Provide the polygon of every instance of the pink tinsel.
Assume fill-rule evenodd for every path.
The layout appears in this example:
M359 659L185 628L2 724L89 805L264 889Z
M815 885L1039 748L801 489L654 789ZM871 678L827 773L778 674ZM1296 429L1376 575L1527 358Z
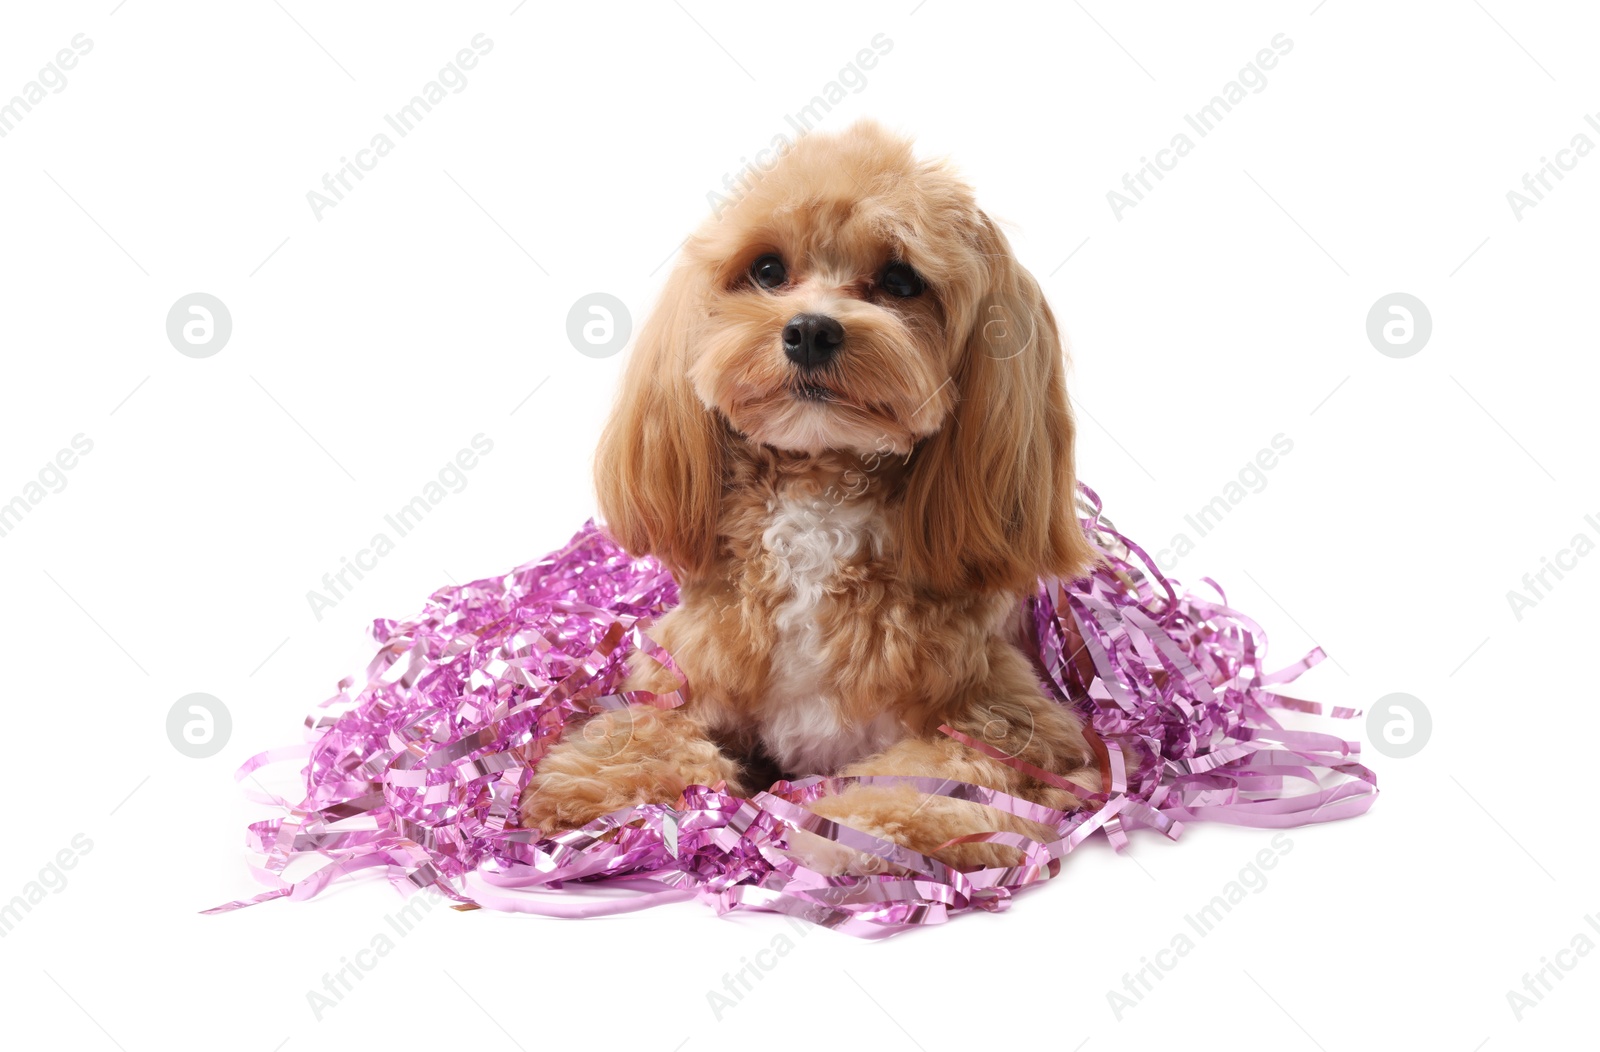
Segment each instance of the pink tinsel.
M308 722L309 745L257 754L239 768L239 780L280 759L305 758L306 798L297 805L265 795L288 814L249 826L256 873L272 890L206 912L224 912L271 898L311 896L339 875L381 865L402 892L432 887L458 902L505 910L583 917L698 895L724 911L741 907L780 911L863 936L888 934L972 908L1002 910L1016 891L1058 874L1061 858L1097 831L1120 850L1130 828L1151 827L1176 840L1186 819L1281 827L1359 815L1376 799L1376 777L1357 761L1359 745L1333 734L1283 728L1273 710L1321 713L1321 706L1268 691L1322 660L1320 649L1274 674L1264 670L1266 639L1260 626L1224 603L1177 592L1141 549L1103 520L1098 497L1087 489L1087 531L1106 563L1081 581L1043 581L1033 601L1041 681L1050 694L1088 717L1101 743L1105 789L1081 811L1061 813L984 788L934 779L872 778L872 782L910 782L922 791L981 801L1055 826L1058 838L1046 844L997 833L1027 854L1019 866L968 873L813 815L802 804L859 779L804 778L743 799L714 787L690 787L678 806L634 806L545 841L515 827L518 801L530 767L573 721L636 701L670 706L682 698L616 694L627 653L639 646L660 654L645 632L678 598L672 577L652 559L632 559L589 522L563 549L506 575L437 591L416 620L374 622L379 647L363 688L352 696L350 679ZM894 863L897 874L825 878L800 866L781 848L795 825ZM625 898L585 896L578 888L601 882L633 892ZM284 870L295 861L317 865L291 882Z

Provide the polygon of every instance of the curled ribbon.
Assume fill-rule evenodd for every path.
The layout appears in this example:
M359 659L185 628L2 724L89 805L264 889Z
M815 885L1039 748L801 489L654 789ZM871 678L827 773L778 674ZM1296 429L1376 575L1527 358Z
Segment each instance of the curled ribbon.
M1094 793L946 727L945 733L1083 801L1073 812L1057 811L981 786L930 778L802 778L743 800L722 787L690 786L674 805L639 805L604 816L584 828L542 839L517 826L518 802L531 770L567 727L597 712L637 704L682 705L685 691L617 693L629 653L640 649L675 673L670 657L647 636L650 623L678 602L677 587L659 563L625 554L590 521L560 550L502 576L438 590L413 620L374 622L377 652L358 691L348 678L307 722L307 743L252 756L235 775L241 784L270 763L303 760L304 797L296 804L246 785L248 795L283 812L248 828L251 869L269 890L204 912L221 913L277 898L306 899L336 880L378 867L403 894L432 887L464 907L584 918L696 897L724 912L741 908L780 912L858 936L881 936L940 922L966 909L1005 910L1017 892L1057 876L1063 858L1098 832L1121 851L1131 830L1149 828L1177 840L1186 822L1209 820L1276 828L1355 816L1376 800L1376 777L1358 762L1359 746L1334 734L1286 729L1273 713L1323 714L1317 703L1269 692L1322 660L1320 649L1279 670L1266 671L1266 633L1227 603L1179 591L1144 551L1105 521L1097 494L1083 487L1084 527L1104 561L1082 580L1043 580L1030 600L1040 682L1049 695L1083 715L1101 770L1101 790ZM919 792L974 801L1033 819L1057 831L1050 843L998 831L967 836L1016 848L1017 865L964 873L901 846L822 819L804 806L822 795L861 782L909 784ZM786 847L796 828L885 861L883 873L828 877L803 867ZM1334 719L1358 714L1336 707Z

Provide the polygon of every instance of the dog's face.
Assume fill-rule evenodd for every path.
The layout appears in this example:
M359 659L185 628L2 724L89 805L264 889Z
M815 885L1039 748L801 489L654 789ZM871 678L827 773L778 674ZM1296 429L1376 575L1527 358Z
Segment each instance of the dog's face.
M981 255L981 217L965 188L940 167L915 163L905 145L880 134L804 139L700 237L687 256L704 298L687 371L698 399L749 440L800 454L832 450L906 454L945 423L956 400L950 379L969 338L966 331L988 262Z
M716 555L716 532L729 440L801 454L835 451L905 457L909 468L892 510L905 571L937 587L1018 587L1042 573L1076 573L1092 559L1073 512L1072 422L1064 387L1064 361L1053 319L1034 279L1017 263L1004 236L978 208L971 191L945 164L915 159L910 143L864 121L837 135L812 134L800 140L734 203L689 238L660 303L643 328L596 463L601 509L613 534L632 552L658 554L676 570L701 571Z

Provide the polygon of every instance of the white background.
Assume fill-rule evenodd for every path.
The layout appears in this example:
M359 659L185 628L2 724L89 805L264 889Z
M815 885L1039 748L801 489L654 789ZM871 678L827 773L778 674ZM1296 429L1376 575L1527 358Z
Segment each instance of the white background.
M1414 1039L1438 1049L1575 1047L1600 979L1600 955L1585 956L1519 1023L1506 999L1599 912L1587 815L1595 725L1593 557L1515 618L1505 594L1600 516L1591 437L1600 158L1587 157L1520 219L1505 196L1600 113L1595 14L1584 5L1330 0L1282 4L813 4L352 4L99 2L8 7L0 37L0 100L17 91L80 32L94 48L1 142L0 501L11 499L80 432L94 447L0 544L7 816L0 902L22 891L78 833L93 847L0 943L7 1037L30 1047L304 1049L406 1044L467 1049L587 1044L644 1049L875 1047L1367 1048ZM1240 905L1119 1022L1106 999L1270 842L1265 831L1197 825L1176 845L1146 833L1122 859L1096 841L1013 909L874 944L749 913L722 919L696 903L591 923L436 910L320 1022L305 996L380 931L400 901L382 880L213 918L196 911L256 891L239 854L244 824L264 811L239 799L230 775L254 751L298 740L301 716L365 663L368 621L413 614L436 585L499 573L561 544L591 511L587 461L625 355L592 360L567 341L566 312L581 294L612 292L641 320L708 197L881 32L893 46L820 127L871 114L958 161L1046 289L1073 345L1081 470L1122 530L1160 549L1279 432L1294 450L1174 571L1185 581L1209 574L1273 631L1275 666L1320 643L1334 656L1295 692L1361 708L1394 691L1416 695L1432 713L1432 739L1409 760L1368 752L1383 794L1366 818L1297 830L1265 887ZM480 431L495 449L417 530L319 621L305 598ZM480 32L494 43L467 81L319 221L305 197ZM1138 206L1115 217L1106 196L1281 32L1294 49ZM176 698L199 690L224 700L234 725L220 755L190 760L168 743L164 719ZM213 358L180 356L164 332L169 307L196 290L226 302L234 333ZM1365 335L1369 307L1398 290L1427 303L1433 336L1412 358L1381 356ZM797 947L719 1022L705 995L782 933Z

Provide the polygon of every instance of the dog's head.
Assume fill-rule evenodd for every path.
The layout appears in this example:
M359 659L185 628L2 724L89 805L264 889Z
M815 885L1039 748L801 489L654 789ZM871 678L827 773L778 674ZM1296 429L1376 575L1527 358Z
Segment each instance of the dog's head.
M1073 426L1064 383L1064 359L1054 320L1033 278L1017 263L1005 238L947 165L915 160L910 143L864 121L837 135L812 134L800 140L736 202L690 237L658 307L643 327L596 461L600 509L613 535L631 552L655 554L678 573L700 573L713 559L727 443L744 441L804 455L832 450L909 460L907 474L889 502L906 574L938 590L1027 587L1039 574L1077 575L1094 560L1074 512Z

